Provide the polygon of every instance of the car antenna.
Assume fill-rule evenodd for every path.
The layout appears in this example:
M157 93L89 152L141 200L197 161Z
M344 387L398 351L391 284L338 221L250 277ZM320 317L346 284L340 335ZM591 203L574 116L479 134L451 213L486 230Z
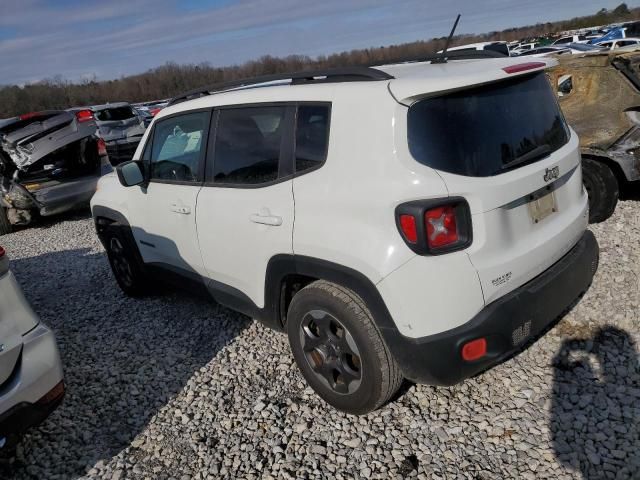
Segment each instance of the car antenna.
M458 14L451 31L449 36L446 41L445 45L440 56L432 61L431 64L447 63L447 59L446 55L453 36L456 30L459 21L462 15Z

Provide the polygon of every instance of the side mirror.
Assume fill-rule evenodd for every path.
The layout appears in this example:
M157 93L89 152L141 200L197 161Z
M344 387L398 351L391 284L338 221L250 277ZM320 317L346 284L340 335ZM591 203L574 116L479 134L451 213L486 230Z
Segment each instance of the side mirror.
M145 181L144 175L140 165L137 161L130 161L121 164L116 167L118 178L121 184L126 187L130 187L143 184Z

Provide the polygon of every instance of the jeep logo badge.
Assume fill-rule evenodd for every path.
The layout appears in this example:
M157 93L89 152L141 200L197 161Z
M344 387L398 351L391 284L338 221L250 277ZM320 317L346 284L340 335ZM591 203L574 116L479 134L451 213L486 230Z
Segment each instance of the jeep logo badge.
M558 178L559 176L559 168L560 167L556 166L552 168L547 168L545 172L544 177L545 182L549 182Z

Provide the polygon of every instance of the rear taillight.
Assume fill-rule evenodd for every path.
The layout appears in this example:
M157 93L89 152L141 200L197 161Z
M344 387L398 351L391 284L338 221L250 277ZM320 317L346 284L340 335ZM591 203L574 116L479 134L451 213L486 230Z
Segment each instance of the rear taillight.
M430 248L438 248L457 243L459 239L456 217L456 211L454 207L447 205L427 210L425 214L425 221L427 232L427 241Z
M101 138L98 138L97 143L98 154L99 156L103 156L107 155L107 150L105 141Z
M472 231L470 210L468 204L462 197L408 202L400 205L396 209L396 222L399 230L407 245L416 253L422 255L438 255L467 248L472 243Z
M40 115L40 112L32 112L24 114L23 114L19 116L19 119L22 120L27 120Z
M5 249L1 246L0 247L0 258L4 257L6 253Z
M94 116L92 111L90 110L80 110L74 113L76 117L78 122L81 123L90 121L94 120Z

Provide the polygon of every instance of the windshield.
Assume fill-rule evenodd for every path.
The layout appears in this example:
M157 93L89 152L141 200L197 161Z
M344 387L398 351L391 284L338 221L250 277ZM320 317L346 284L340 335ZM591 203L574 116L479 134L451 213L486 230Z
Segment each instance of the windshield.
M408 140L411 153L418 162L444 172L477 177L493 176L510 169L517 168L544 158L567 143L569 138L568 130L554 94L544 72L531 75L420 101L411 106L408 113Z
M105 109L95 112L95 117L100 121L117 121L126 120L131 118L135 116L135 114L130 106L122 106L124 107L109 108Z

